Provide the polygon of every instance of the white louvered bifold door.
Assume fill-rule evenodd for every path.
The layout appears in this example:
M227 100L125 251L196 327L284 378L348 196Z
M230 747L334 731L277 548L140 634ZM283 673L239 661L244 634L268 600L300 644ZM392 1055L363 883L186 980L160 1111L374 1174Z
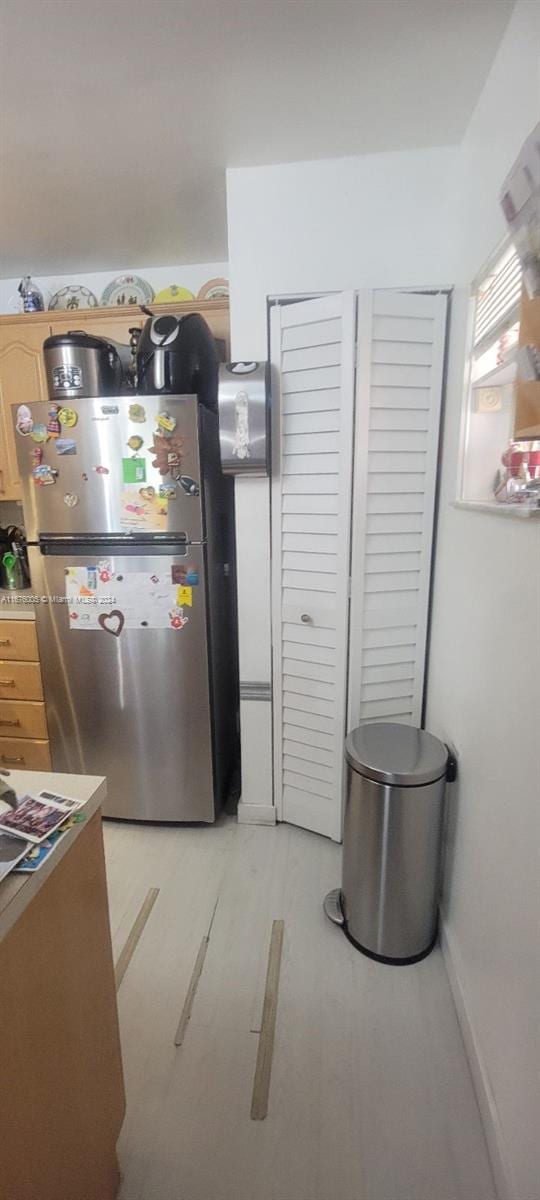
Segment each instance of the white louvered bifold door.
M366 719L420 724L422 711L444 354L447 296L377 290L359 294L355 458L352 549L352 593L350 623L349 729Z
M278 818L340 840L342 817L343 759L347 689L348 610L352 473L356 298L353 293L343 293L271 309L271 344L273 415L272 552L274 776L275 796Z

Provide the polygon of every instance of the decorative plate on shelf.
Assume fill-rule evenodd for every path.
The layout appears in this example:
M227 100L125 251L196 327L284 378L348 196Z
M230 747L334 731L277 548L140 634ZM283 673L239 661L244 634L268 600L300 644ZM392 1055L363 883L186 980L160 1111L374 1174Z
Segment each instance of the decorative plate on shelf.
M85 287L78 285L68 285L56 292L52 297L48 306L48 310L67 310L71 311L76 310L94 308L98 306L98 302L95 294Z
M154 291L147 281L138 276L125 274L116 278L106 287L101 298L101 305L106 306L120 306L148 304L154 300Z
M158 292L154 299L155 303L161 304L173 302L190 301L195 299L194 293L190 290L179 285L174 284Z
M197 298L199 301L220 299L229 299L229 281L224 278L216 278L208 281L202 286L198 293Z

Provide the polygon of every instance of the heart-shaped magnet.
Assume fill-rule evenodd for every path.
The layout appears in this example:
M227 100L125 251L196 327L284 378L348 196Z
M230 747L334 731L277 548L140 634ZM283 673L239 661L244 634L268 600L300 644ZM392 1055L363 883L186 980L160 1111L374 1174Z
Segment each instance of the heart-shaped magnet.
M108 613L103 613L98 616L98 622L103 630L119 638L125 622L124 614L119 610L115 609Z

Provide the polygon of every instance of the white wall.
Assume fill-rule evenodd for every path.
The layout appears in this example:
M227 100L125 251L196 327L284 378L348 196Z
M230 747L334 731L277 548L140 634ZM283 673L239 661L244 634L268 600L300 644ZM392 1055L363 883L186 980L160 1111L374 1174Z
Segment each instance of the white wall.
M445 889L445 925L453 970L462 996L498 1137L500 1193L515 1200L536 1200L540 1194L540 750L540 524L454 509L467 306L464 290L456 296L451 346L429 674L427 724L430 729L455 743L460 757L459 785L453 807ZM505 233L497 200L500 184L539 113L540 8L526 0L517 5L462 146L457 206L456 282L465 288Z
M263 359L267 357L267 295L364 287L446 283L454 278L450 230L452 222L451 194L458 152L452 148L433 149L227 171L232 357ZM238 481L236 492L238 518L244 534L239 546L239 593L244 622L240 624L241 679L271 681L271 634L268 562L270 551L269 485L266 480ZM245 701L242 706L242 804L267 807L272 803L271 704ZM250 806L245 819L253 816Z
M266 353L266 298L268 294L356 288L447 283L453 279L454 265L452 238L453 215L452 190L458 155L457 148L445 147L408 152L392 153L266 167L228 170L227 179L232 338L235 357L247 354L262 358Z
M109 270L90 273L86 272L32 277L43 292L46 305L56 291L69 284L78 284L86 287L92 291L100 302L101 296L107 284L120 274L137 274L150 283L156 293L161 289L175 283L191 290L196 297L199 290L209 279L220 277L228 278L228 262L210 263L138 268L131 267L117 268L113 265ZM0 278L0 313L18 312L20 299L17 291L21 276L14 278ZM28 272L32 267L21 264L21 275Z

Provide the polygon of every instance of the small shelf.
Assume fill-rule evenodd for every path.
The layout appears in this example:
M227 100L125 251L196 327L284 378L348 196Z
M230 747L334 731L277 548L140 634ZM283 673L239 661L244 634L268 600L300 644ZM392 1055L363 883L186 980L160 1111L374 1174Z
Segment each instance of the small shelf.
M521 519L540 517L540 507L533 507L523 504L510 504L500 503L494 500L482 502L465 500L456 500L452 502L452 507L473 511Z
M63 322L80 317L86 324L96 320L119 318L134 321L145 317L141 306L115 305L117 306L99 306L82 310L54 309L31 313L0 313L0 325L38 325L44 321L53 324L58 321ZM213 300L200 300L173 302L163 305L152 302L147 306L158 315L162 312L167 313L187 313L196 312L201 314L217 312L229 312L229 298L221 298Z

